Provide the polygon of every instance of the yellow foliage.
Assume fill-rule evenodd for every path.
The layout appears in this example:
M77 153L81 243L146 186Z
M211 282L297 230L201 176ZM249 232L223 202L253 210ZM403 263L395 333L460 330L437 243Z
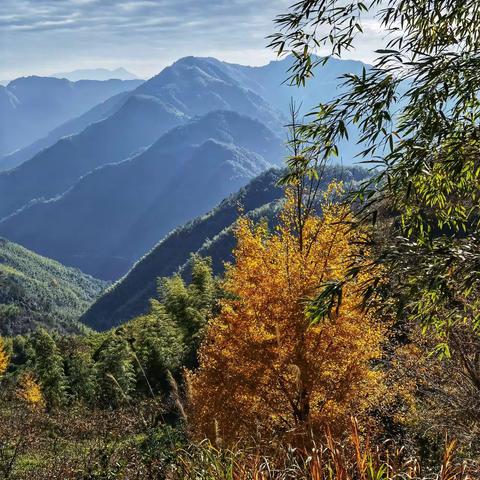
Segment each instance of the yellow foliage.
M9 365L10 359L8 352L7 354L5 343L2 337L0 337L0 376L4 374L7 369Z
M18 386L16 394L17 394L17 397L23 401L31 407L35 408L39 408L43 407L45 403L44 400L40 384L37 381L32 373L26 372L20 377Z
M378 395L381 375L371 368L372 361L380 356L380 344L383 338L382 329L371 313L363 311L360 306L362 299L357 287L365 278L359 277L343 294L341 306L332 318L311 326L305 315L305 301L315 295L323 282L345 278L349 259L358 252L354 233L346 223L352 218L349 209L328 201L339 187L333 184L325 196L322 218L312 215L306 216L299 241L298 206L293 195L289 194L280 218L280 225L272 235L265 224L255 226L246 218L240 219L236 227L237 246L234 252L236 264L228 267L224 287L230 296L223 302L220 315L211 323L199 354L200 366L196 373L186 373L190 395L188 416L194 435L200 438L205 436L218 441L218 437L230 444L241 439L264 438L280 435L322 431L326 424L342 430L352 414L359 415L367 409Z

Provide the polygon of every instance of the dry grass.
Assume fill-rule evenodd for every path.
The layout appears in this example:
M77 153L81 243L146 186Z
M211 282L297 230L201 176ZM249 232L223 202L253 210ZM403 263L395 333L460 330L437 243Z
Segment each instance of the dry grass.
M226 449L206 441L196 444L186 442L180 430L166 427L154 401L114 411L90 411L86 409L76 409L50 414L22 409L10 403L0 408L0 480L218 480L442 480L480 480L480 469L478 464L457 461L455 441L448 441L436 468L423 469L419 461L406 455L404 449L387 442L381 445L374 445L360 433L357 423L353 418L348 438L340 442L327 430L323 438L311 441L307 448L294 448L271 443L256 447Z
M356 421L352 419L351 435L347 442L337 442L327 429L324 440L308 449L281 448L266 455L255 449L249 450L239 449L221 450L206 441L180 452L177 461L168 475L169 480L335 480L480 480L480 465L455 462L456 442L447 442L441 462L435 469L423 470L418 459L406 457L402 448L397 448L387 443L379 447L372 447L367 439L362 439Z

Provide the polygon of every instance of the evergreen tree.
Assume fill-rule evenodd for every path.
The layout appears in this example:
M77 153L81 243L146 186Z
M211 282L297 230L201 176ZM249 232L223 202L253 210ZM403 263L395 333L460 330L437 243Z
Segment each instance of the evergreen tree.
M51 335L45 329L41 328L36 331L33 336L32 341L34 356L34 370L37 376L41 386L43 395L48 409L57 408L65 404L67 399L67 382L64 370L63 359L55 341Z
M134 344L141 370L139 377L139 381L146 386L166 391L169 386L167 375L169 371L175 376L180 373L185 348L183 332L171 316L167 314L163 305L156 300L152 300L150 312L137 320L138 335Z
M98 388L98 398L103 405L115 407L129 401L131 393L134 391L136 378L135 377L134 358L129 344L121 334L110 334L100 348L98 359L95 365Z
M70 350L66 359L66 367L69 391L71 398L76 401L82 401L91 404L94 402L97 391L97 387L94 362L89 348L75 337L71 340Z
M190 260L191 270L191 283L187 286L180 275L174 275L173 277L161 280L159 293L166 312L183 331L185 347L184 363L187 367L192 368L197 366L197 351L203 338L205 328L210 318L215 314L218 300L220 296L220 290L218 284L213 275L210 259L204 259L194 254Z

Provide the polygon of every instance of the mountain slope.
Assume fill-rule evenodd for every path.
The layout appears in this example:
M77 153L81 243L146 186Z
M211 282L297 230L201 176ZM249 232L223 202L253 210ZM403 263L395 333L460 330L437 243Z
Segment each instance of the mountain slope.
M272 169L255 178L238 192L223 201L209 213L182 227L178 228L162 240L131 269L129 273L106 291L87 311L80 320L95 329L103 330L123 322L145 312L149 305L149 299L155 296L157 278L170 275L180 270L188 271L188 263L191 253L198 253L212 258L215 273L223 272L223 262L232 260L231 252L234 246L233 227L239 215L240 205L245 213L254 218L266 217L273 219L283 198L283 189L277 185L282 170ZM352 167L345 169L338 167L328 170L324 182L325 186L333 178L342 179L347 182L361 180L367 176L367 171L359 168Z
M177 124L181 118L185 119L219 109L236 111L261 121L278 131L284 122L280 114L263 99L229 75L221 62L213 59L199 59L188 57L177 62L165 69L158 75L140 85L123 104L107 118L91 125L76 135L59 141L37 154L12 172L3 172L0 176L0 218L7 216L30 201L41 197L51 198L62 193L75 184L78 178L98 166L120 161L151 143L163 133ZM165 111L164 118L154 121L148 117L150 105L156 101ZM140 108L136 109L135 116L130 119L132 99L150 99L144 103L145 111ZM144 134L143 129L151 129L152 137ZM44 179L54 171L56 179ZM106 134L104 125L110 125Z
M166 68L158 75L147 81L138 88L137 92L155 96L172 105L189 116L202 115L214 110L232 110L259 120L266 125L273 129L281 128L284 124L285 118L262 97L249 88L237 78L234 71L229 69L229 65L214 58L185 57Z
M49 133L53 129L68 120L80 115L104 100L123 91L132 90L142 82L137 80L86 81L71 82L65 79L32 76L19 78L10 82L6 87L0 87L0 130L2 134L0 138L0 155L4 155L26 146Z
M289 76L287 72L293 61L289 58L279 61L273 61L266 65L258 67L252 67L221 62L214 59L207 59L211 62L215 62L231 76L237 80L244 88L248 88L260 95L279 111L288 117L288 108L291 97L295 99L297 103L302 105L302 111L306 113L315 107L319 102L331 100L333 94L338 92L342 89L338 84L338 76L347 73L360 73L363 67L369 68L365 64L357 61L330 59L326 67L318 71L316 76L309 80L306 87L296 88L283 81ZM79 132L81 128L68 128L70 121L58 133L54 131L51 135L35 144L19 151L0 161L0 169L12 168L27 160L40 150L54 143L52 137L57 140L63 136ZM94 121L98 121L100 117L92 117L91 121L82 121L83 128ZM349 152L353 149L348 149L343 156L348 161Z
M120 109L109 117L88 127L79 134L64 138L15 169L0 173L0 218L7 216L34 199L44 198L49 199L65 192L81 177L99 166L124 159L133 152L151 143L168 129L182 122L184 117L179 112L164 104L156 98L142 95L135 95L129 97Z
M62 124L50 132L45 136L25 147L17 150L11 154L0 157L0 172L6 170L12 169L20 165L30 159L43 150L53 145L63 137L74 135L79 133L90 125L100 121L114 114L123 104L130 94L130 92L126 91L113 96L95 106L83 114Z
M77 332L82 330L81 324L75 323L81 313L86 309L108 284L83 274L77 270L65 267L54 261L35 254L22 247L0 237L0 335L9 335L28 332L41 325L47 328L53 328L69 332Z
M172 229L209 210L222 199L274 164L280 164L283 158L282 141L261 123L233 112L212 112L168 132L144 152L124 162L108 165L93 171L84 177L71 189L55 200L35 203L4 220L0 225L1 234L35 251L81 269L100 278L115 279L124 274L136 260ZM45 178L44 183L55 181Z
M296 105L302 115L310 113L321 103L328 102L343 91L341 76L347 74L362 75L362 70L371 67L359 61L330 58L322 68L317 69L314 76L308 80L305 86L298 87L290 85L288 81L290 67L293 65L293 60L290 56L280 61L273 61L266 65L257 67L227 64L224 65L230 75L235 76L246 88L250 88L267 101L277 110L288 116L291 99L294 99ZM339 161L346 165L352 165L356 155L363 149L357 147L356 143L360 137L357 126L349 126L349 139L340 141L339 145L340 157Z
M342 88L338 78L345 74L361 74L363 68L369 68L369 66L359 61L330 58L325 65L317 70L315 76L309 79L304 87L291 86L288 81L289 71L294 62L291 56L278 61L272 61L266 65L255 67L231 64L224 64L231 75L235 75L245 86L256 92L266 100L275 108L288 115L290 99L293 97L297 103L302 106L302 112L307 113L321 102L329 101L341 92Z

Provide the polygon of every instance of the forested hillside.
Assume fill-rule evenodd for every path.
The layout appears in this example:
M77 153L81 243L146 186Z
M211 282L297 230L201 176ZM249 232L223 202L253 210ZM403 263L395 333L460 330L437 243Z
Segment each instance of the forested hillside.
M237 193L232 195L207 214L175 230L162 240L143 258L137 263L127 275L109 288L89 309L82 317L82 321L96 330L104 330L128 320L147 311L149 304L149 299L155 296L158 278L172 275L176 272L181 272L187 279L190 274L189 258L192 252L211 259L214 274L223 274L224 264L233 260L232 254L235 244L233 229L242 212L249 217L258 221L263 218L269 219L272 226L276 223L275 219L283 198L283 188L278 185L283 170L273 169L262 174L250 182ZM367 178L367 171L357 167L341 168L330 168L322 180L322 189L333 179L344 180L348 186Z
M35 203L0 223L1 234L39 253L56 259L67 265L75 266L99 278L114 280L125 274L135 261L148 251L164 236L176 227L206 212L231 193L274 164L280 164L285 151L280 138L258 121L234 112L218 111L192 120L174 129L175 121L170 122L172 128L145 151L126 161L97 169L80 179L77 184L63 195L53 200ZM63 181L60 176L50 177L40 174L31 179L39 188L46 189ZM31 161L10 173L19 177ZM91 141L91 148L99 152L98 141ZM135 121L136 117L128 116L129 122ZM112 130L112 135L119 135L119 130ZM70 156L68 161L75 162L77 158ZM130 97L129 102L133 102L138 97ZM31 184L26 191L33 190ZM68 175L73 175L73 167Z
M106 283L83 274L77 270L66 267L52 260L39 256L16 244L0 238L0 335L10 335L32 331L39 325L47 328L69 333L78 333L85 330L77 321L80 315L100 294L107 287Z

